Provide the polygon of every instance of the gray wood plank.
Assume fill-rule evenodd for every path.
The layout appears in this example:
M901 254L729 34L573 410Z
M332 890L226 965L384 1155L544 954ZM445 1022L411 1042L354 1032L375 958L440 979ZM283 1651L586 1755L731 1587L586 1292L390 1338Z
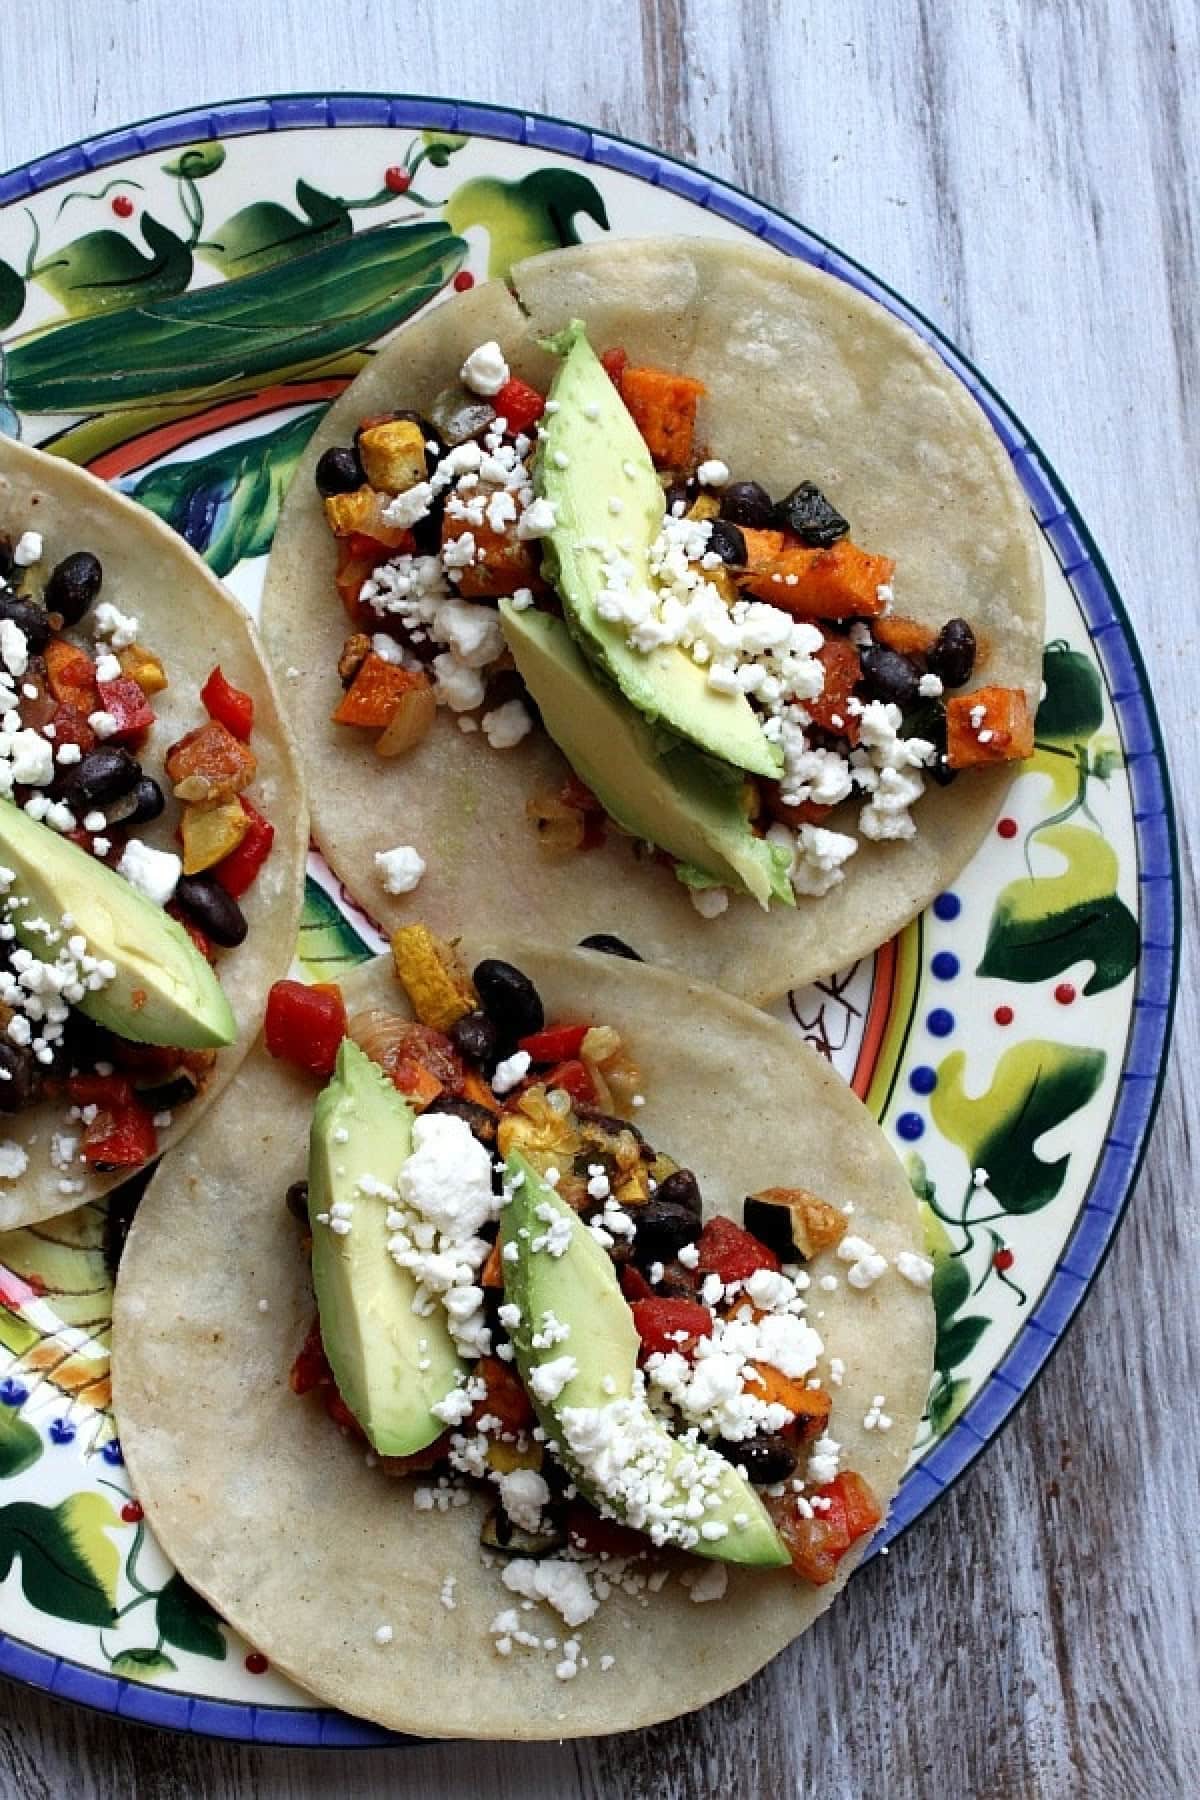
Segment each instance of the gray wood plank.
M1115 570L1151 665L1184 806L1184 869L1195 874L1197 465L1200 255L1197 244L1200 42L1189 0L972 0L953 8L927 0L645 0L425 4L395 9L376 0L136 0L5 0L0 58L0 166L157 110L245 93L333 84L450 93L539 107L664 145L792 211L883 275L957 338L1018 410L1065 476ZM695 1717L645 1733L571 1747L435 1746L407 1752L283 1753L164 1737L0 1687L0 1795L29 1799L419 1793L514 1796L817 1796L821 1800L950 1796L1167 1800L1199 1791L1200 1504L1197 1201L1192 1181L1191 1096L1200 1033L1195 990L1185 986L1163 1115L1128 1223L1081 1320L1009 1432L938 1510L855 1583L836 1612L746 1689Z

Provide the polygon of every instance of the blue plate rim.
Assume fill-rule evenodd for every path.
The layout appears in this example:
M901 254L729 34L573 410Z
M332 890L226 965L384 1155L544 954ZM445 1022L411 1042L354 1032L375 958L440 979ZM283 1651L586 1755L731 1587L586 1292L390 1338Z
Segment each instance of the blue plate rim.
M529 109L427 95L343 90L258 96L152 116L88 138L0 173L0 208L129 157L200 141L269 131L385 127L458 131L574 157L659 185L866 293L915 330L963 381L996 431L1076 599L1106 677L1127 764L1138 761L1149 790L1134 817L1141 892L1142 955L1137 970L1132 1024L1119 1089L1098 1166L1070 1238L1049 1280L1002 1362L937 1445L937 1473L922 1462L905 1478L872 1556L887 1548L969 1470L1030 1394L1105 1264L1140 1174L1163 1089L1178 986L1181 930L1180 870L1175 811L1161 730L1141 649L1115 582L1093 536L1049 458L990 382L936 325L893 288L825 238L739 187L638 141ZM403 1746L423 1742L328 1709L301 1709L171 1694L57 1657L0 1632L0 1674L89 1708L168 1729L259 1744L317 1747ZM1118 692L1108 638L1113 631L1134 672L1134 687ZM1143 1006L1147 969L1168 970L1169 998ZM1159 867L1147 828L1160 819L1166 826L1167 868ZM1081 1237L1088 1244L1085 1269L1069 1267ZM1023 1366L1020 1385L1005 1373L1020 1352ZM1052 1328L1038 1323L1042 1312L1058 1315Z

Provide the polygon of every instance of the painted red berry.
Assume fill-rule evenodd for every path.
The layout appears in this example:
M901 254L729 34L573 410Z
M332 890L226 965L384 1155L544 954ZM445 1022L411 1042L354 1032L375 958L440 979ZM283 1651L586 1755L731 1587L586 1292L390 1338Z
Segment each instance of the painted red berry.
M1066 1006L1072 1004L1077 997L1076 988L1070 982L1064 982L1055 987L1054 994L1055 1000L1061 1005Z
M470 271L462 270L455 275L452 286L456 292L463 292L470 290L475 285L475 277Z
M408 170L398 165L387 168L385 175L385 185L393 193L402 194L406 192L411 185L412 177Z
M131 1499L122 1507L120 1516L124 1522L133 1524L141 1521L144 1515L143 1507L138 1501Z
M1017 821L1007 815L999 820L996 828L998 833L1002 838L1009 839L1015 837L1019 829Z
M265 1673L269 1666L267 1657L261 1653L253 1651L245 1656L244 1665L248 1672L256 1675Z
M1005 1005L999 1005L994 1012L994 1021L1001 1026L1008 1026L1013 1022L1014 1014L1012 1007Z
M1012 1267L1015 1261L1015 1255L1011 1249L1004 1247L996 1250L993 1257L993 1266L1001 1273L1005 1272Z
M134 213L134 203L127 195L117 195L112 202L112 210L117 217L128 218Z

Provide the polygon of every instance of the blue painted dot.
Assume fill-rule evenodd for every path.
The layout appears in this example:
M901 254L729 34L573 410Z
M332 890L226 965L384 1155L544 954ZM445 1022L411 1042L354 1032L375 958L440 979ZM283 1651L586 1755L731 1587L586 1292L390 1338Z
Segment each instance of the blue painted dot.
M938 1078L935 1070L927 1065L921 1065L914 1068L910 1075L910 1085L914 1092L920 1095L927 1095L933 1092L937 1085Z
M954 892L946 892L936 897L933 903L933 911L938 919L944 921L951 921L958 917L962 909L961 899Z
M102 1458L112 1466L121 1466L124 1461L123 1454L119 1439L113 1438L103 1445L101 1452Z
M940 951L932 959L931 966L932 972L937 979L947 981L954 979L960 971L960 965L959 958L951 951Z
M17 1380L10 1378L0 1383L0 1403L13 1407L21 1407L28 1397L28 1389Z
M943 1008L937 1008L930 1012L927 1018L927 1027L930 1033L936 1037L945 1037L951 1034L955 1026L955 1019L953 1013Z
M921 1115L914 1113L904 1113L899 1116L896 1123L896 1128L900 1137L907 1141L914 1141L920 1138L925 1130L925 1122Z
M74 1440L76 1434L75 1427L66 1420L60 1418L52 1421L48 1429L48 1434L52 1442L58 1445L68 1445Z

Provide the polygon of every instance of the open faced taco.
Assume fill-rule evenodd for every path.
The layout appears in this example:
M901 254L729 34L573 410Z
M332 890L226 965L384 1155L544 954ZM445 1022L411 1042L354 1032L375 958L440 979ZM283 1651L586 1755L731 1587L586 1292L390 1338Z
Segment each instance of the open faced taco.
M352 974L339 994L279 984L268 1007L266 1039L216 1113L158 1173L134 1222L117 1281L114 1357L116 1407L130 1475L156 1535L185 1577L280 1668L328 1702L401 1730L450 1736L556 1738L633 1728L699 1706L748 1677L830 1604L886 1513L913 1444L931 1371L932 1307L914 1194L880 1130L837 1074L781 1025L719 991L608 955L476 942L472 970L416 925L395 954L410 1004L383 960Z
M0 436L0 1231L31 1223L95 1199L179 1139L234 1072L257 1030L271 981L287 967L294 941L308 834L300 768L252 628L240 607L173 532L78 469Z
M1004 451L980 409L934 353L893 317L843 283L763 248L683 239L605 243L549 254L452 301L400 332L328 413L289 494L269 571L263 629L309 764L315 834L340 876L389 926L419 912L441 929L532 920L552 943L613 931L642 953L760 1002L872 950L952 879L982 837L1019 758L1030 753L1041 660L1043 585L1034 525Z

